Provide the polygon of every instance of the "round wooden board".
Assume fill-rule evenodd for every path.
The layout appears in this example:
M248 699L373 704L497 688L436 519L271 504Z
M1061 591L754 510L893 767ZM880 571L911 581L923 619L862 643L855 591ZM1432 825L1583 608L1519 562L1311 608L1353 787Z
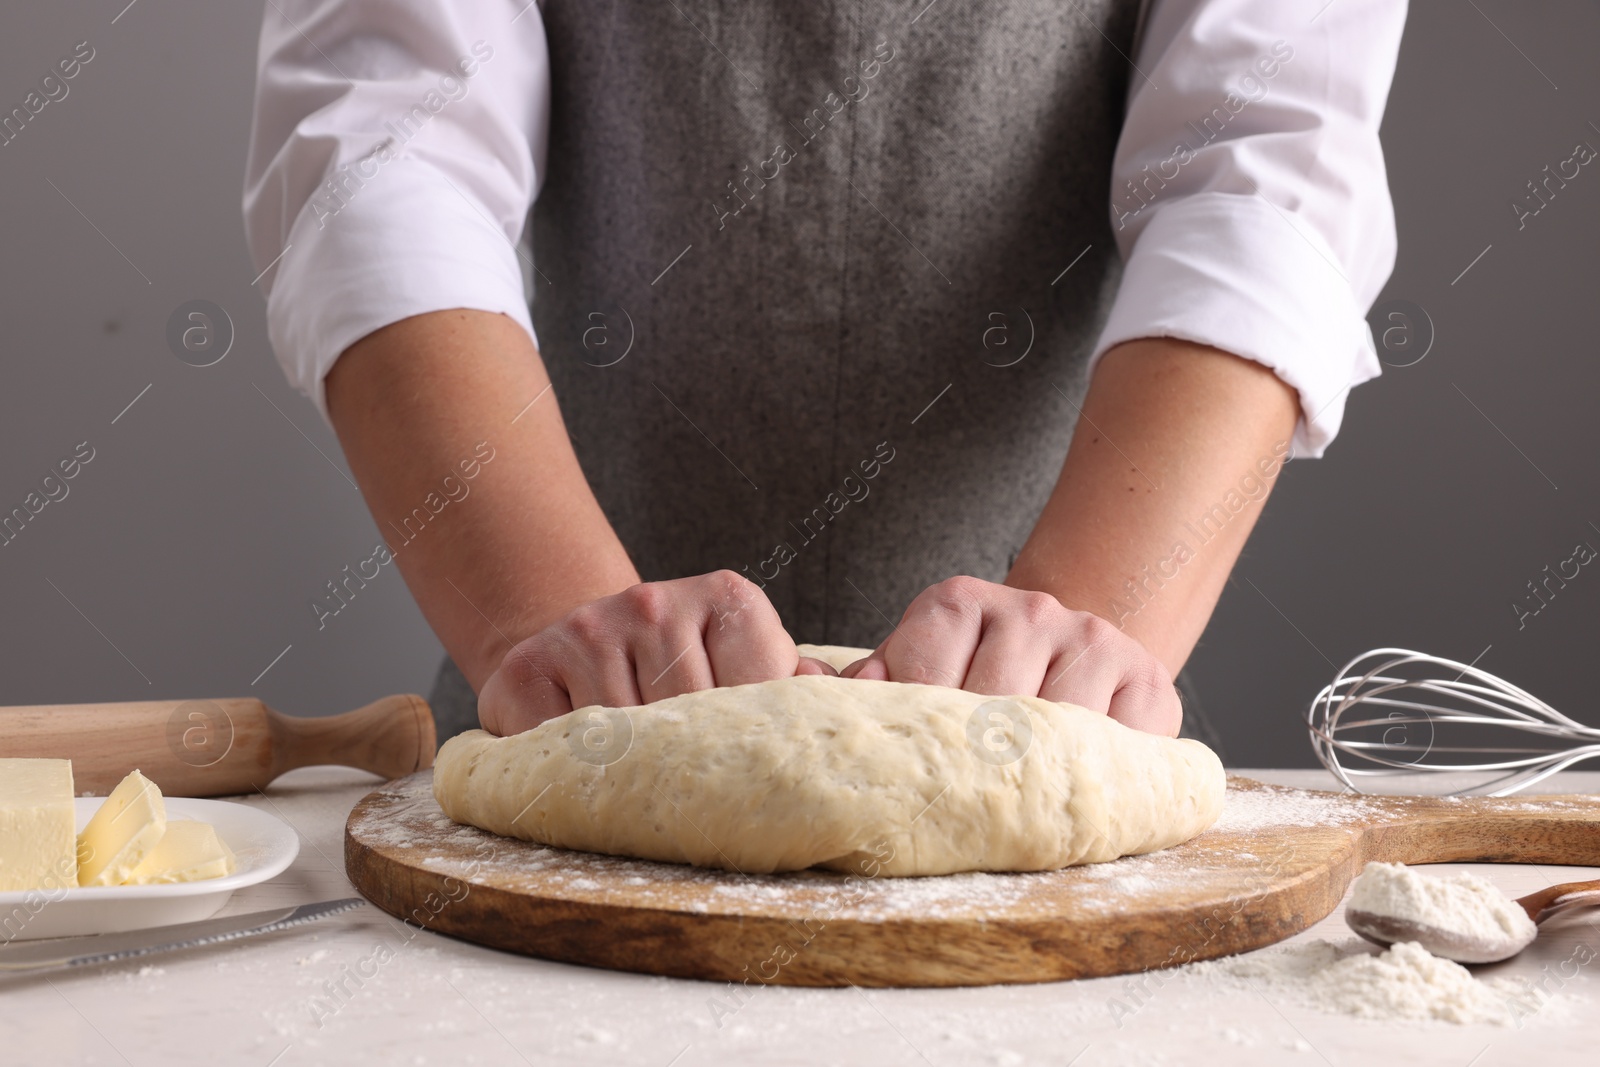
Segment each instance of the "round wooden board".
M360 892L384 911L432 930L523 954L614 969L723 981L814 986L947 986L1048 981L1134 972L1256 949L1291 936L1332 912L1367 859L1413 863L1473 861L1600 865L1600 796L1447 799L1363 796L1285 789L1234 777L1217 825L1184 845L1145 856L1039 874L969 874L927 878L878 879L816 871L756 877L548 848L453 824L433 801L431 770L394 781L365 797L350 814L344 843L347 873Z

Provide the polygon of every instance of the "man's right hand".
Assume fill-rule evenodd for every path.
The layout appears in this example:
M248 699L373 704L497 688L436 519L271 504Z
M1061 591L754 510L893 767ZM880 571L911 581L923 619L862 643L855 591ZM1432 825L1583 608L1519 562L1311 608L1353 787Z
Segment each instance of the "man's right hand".
M817 660L800 658L774 607L755 584L728 570L688 578L641 584L581 606L547 628L513 647L484 685L479 696L479 720L486 730L502 736L521 732L574 709L590 706L633 707L687 692L834 671Z

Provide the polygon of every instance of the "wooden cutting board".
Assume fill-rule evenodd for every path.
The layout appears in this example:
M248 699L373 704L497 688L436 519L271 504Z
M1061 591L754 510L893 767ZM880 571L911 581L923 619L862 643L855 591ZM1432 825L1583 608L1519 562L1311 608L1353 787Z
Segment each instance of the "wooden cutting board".
M1039 874L975 874L905 880L818 872L751 876L551 849L452 824L433 801L429 770L391 782L357 803L346 825L346 871L359 890L382 910L427 928L512 952L621 970L742 983L817 986L947 986L1048 981L1136 972L1255 949L1288 938L1331 913L1366 862L1499 862L1600 865L1600 796L1439 799L1365 796L1287 789L1233 777L1222 816L1212 829L1183 845L1151 855Z

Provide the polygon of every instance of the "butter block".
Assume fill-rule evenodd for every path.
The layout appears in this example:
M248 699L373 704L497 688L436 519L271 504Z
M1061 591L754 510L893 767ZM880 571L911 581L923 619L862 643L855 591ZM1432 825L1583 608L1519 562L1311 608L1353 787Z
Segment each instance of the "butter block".
M127 884L164 884L196 881L232 874L236 867L235 855L220 838L211 824L193 820L172 820L167 823L165 833L128 877Z
M106 799L77 838L79 886L108 886L122 884L162 837L167 825L164 800L158 787L136 770L125 777Z
M0 891L58 889L77 885L77 861L72 772L70 760L56 759L0 758Z

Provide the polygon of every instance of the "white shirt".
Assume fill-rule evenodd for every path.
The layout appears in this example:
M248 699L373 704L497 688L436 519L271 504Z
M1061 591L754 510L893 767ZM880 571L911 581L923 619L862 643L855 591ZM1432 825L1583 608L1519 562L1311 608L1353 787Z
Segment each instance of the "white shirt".
M1378 133L1404 24L1405 3L1383 0L1154 0L1135 51L1126 121L1116 150L1109 211L1127 270L1092 361L1121 341L1165 335L1210 345L1266 365L1298 391L1302 408L1293 454L1319 456L1338 431L1348 390L1381 371L1364 317L1394 265L1395 227ZM468 307L508 315L533 334L518 244L545 170L550 91L546 43L538 7L528 0L270 0L265 13L244 205L248 241L268 299L269 336L287 377L326 414L322 379L346 347L384 325L429 311Z

